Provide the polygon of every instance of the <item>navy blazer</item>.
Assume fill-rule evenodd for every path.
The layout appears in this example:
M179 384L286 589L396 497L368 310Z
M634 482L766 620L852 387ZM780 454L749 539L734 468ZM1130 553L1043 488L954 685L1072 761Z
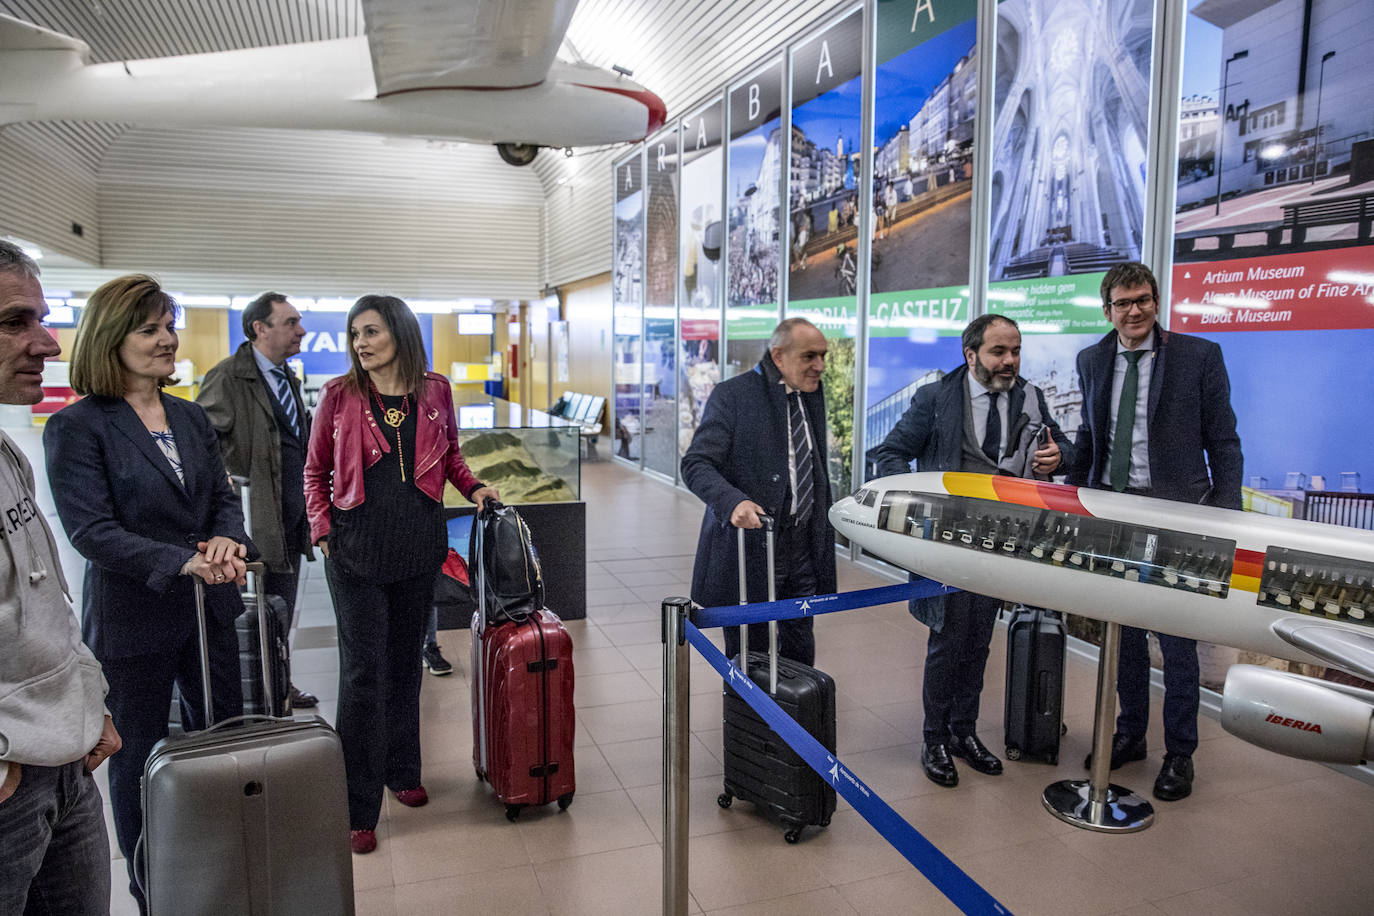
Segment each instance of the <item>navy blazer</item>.
M912 459L917 461L917 471L958 471L962 466L968 366L964 365L947 374L938 381L918 388L909 407L881 444L870 450L869 454L876 463L878 476L908 473ZM1028 464L1037 447L1041 429L1048 428L1061 451L1061 468L1070 461L1072 449L1067 438L1050 413L1042 391L1019 376L1009 393L1008 414L1010 427L1007 453L1023 453ZM946 594L910 600L909 608L914 617L941 633L945 622ZM1027 391L1035 394L1035 412L1040 419L1033 429L1026 405Z
M918 388L907 410L882 442L870 450L869 455L877 464L877 477L908 473L912 459L916 461L918 471L959 471L963 461L964 409L968 367L964 365L950 372L938 381ZM1039 444L1035 441L1042 429L1048 427L1062 454L1061 465L1068 464L1072 447L1050 412L1042 391L1019 376L1009 393L1008 416L1011 427L1007 436L1007 455L1025 451L1028 461ZM1025 404L1028 390L1034 392L1036 413L1040 420L1030 429L1031 417ZM1032 441L1022 442L1028 435Z
M737 533L730 520L734 507L748 498L763 507L766 513L781 521L790 510L790 484L786 392L769 354L752 370L716 385L704 409L700 423L681 462L682 482L706 504L693 571L691 598L705 607L738 603ZM827 438L823 389L802 394L802 403L815 441L813 450L814 508L809 520L818 595L836 591L835 549L827 514L832 502L827 463ZM766 559L762 534L746 535L746 565L750 602L767 601Z
M116 658L178 650L189 639L195 639L195 609L191 578L178 573L196 551L196 542L222 535L248 545L250 556L256 552L245 536L240 502L229 485L216 433L202 407L163 393L160 397L180 455L186 482L184 486L130 404L123 399L91 395L59 411L48 420L43 435L47 469L57 511L71 544L87 561L83 592L83 638L99 658ZM243 607L235 585L207 586L208 622L230 626Z
M1150 495L1164 499L1236 509L1242 509L1243 457L1230 397L1229 380L1219 345L1211 341L1164 330L1155 324L1155 357L1151 372L1147 413ZM1102 488L1101 479L1109 458L1112 387L1118 335L1114 329L1099 342L1079 352L1077 365L1082 402L1082 420L1077 434L1074 465L1069 471L1068 483Z

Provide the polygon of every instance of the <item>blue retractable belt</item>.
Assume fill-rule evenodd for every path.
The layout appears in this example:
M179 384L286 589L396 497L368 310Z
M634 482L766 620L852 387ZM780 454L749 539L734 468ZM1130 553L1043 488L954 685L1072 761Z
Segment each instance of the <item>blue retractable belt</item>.
M898 601L916 599L952 593L958 590L929 579L918 579L912 582L847 592L740 605L730 605L692 610L691 620L698 628L705 629L720 626L736 626L745 624L796 618L861 608Z
M687 638L722 677L772 729L865 818L901 854L964 913L1004 916L1010 912L924 837L788 715L769 696L719 651L700 629L797 618L949 594L959 590L932 580L919 578L912 582L848 592L748 604L694 609L685 625Z

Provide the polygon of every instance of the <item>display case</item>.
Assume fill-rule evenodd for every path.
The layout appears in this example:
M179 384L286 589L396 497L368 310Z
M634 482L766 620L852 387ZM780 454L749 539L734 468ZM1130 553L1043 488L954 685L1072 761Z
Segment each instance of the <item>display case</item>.
M469 388L454 393L461 453L472 472L485 483L498 488L504 502L517 505L535 503L569 502L580 500L579 425ZM466 501L450 483L445 492L445 505L466 506Z
M539 560L547 607L567 621L586 617L586 506L580 499L580 425L500 398L491 397L469 387L455 390L454 399L459 428L459 448L469 468L484 484L498 488L503 503L515 506L530 529L531 539ZM441 630L468 626L476 604L466 584L444 581L442 575L434 597ZM450 550L467 560L475 508L449 483L444 496Z
M1289 611L1374 626L1374 564L1274 546L1266 552L1258 599L1261 604Z

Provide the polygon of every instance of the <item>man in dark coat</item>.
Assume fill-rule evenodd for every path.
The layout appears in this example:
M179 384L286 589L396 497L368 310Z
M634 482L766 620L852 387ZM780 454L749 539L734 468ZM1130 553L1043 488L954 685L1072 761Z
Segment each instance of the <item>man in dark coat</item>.
M304 334L297 311L281 293L267 292L246 307L241 318L246 339L236 352L207 371L197 398L216 428L228 472L249 479L248 523L265 565L264 590L286 602L288 620L293 620L302 558L313 558L305 512L303 474L310 423L300 391L300 382L285 361L299 352ZM290 686L291 708L311 708L318 704L317 698Z
M1042 391L1019 376L1021 337L1015 321L999 315L983 315L969 323L962 336L966 364L916 392L909 408L883 442L871 452L881 476L908 472L913 459L919 471L957 471L1045 478L1057 469L1070 444L1050 414ZM977 771L991 776L1002 773L1002 762L983 745L976 733L980 696L999 599L963 591L912 601L911 613L931 628L923 677L924 739L920 761L928 777L941 786L957 786L958 776L952 757L962 757Z
M823 335L811 322L796 317L778 324L757 367L716 386L707 403L700 424L681 463L682 476L689 489L706 503L693 573L691 598L704 607L738 603L737 529L761 528L761 513L776 519L777 597L786 598L828 593L836 590L835 546L826 515L832 499L828 478L824 396L820 382L828 346ZM809 665L814 663L815 649L812 617L779 622L779 654ZM745 537L749 602L767 601L767 569L763 537ZM750 625L749 642L753 651L767 647L767 624ZM726 628L726 653L732 657L739 652L738 629Z
M1078 354L1077 364L1082 401L1082 416L1069 483L1217 507L1241 509L1242 451L1230 399L1229 381L1219 346L1215 342L1165 331L1158 324L1158 286L1148 266L1130 261L1113 267L1102 280L1103 311L1115 330ZM1195 641L1158 633L1164 664L1165 761L1153 788L1155 797L1170 802L1190 795L1194 772L1191 757L1198 741L1199 671ZM1111 767L1145 758L1149 707L1149 661L1145 630L1122 627L1117 686L1121 707L1112 746Z

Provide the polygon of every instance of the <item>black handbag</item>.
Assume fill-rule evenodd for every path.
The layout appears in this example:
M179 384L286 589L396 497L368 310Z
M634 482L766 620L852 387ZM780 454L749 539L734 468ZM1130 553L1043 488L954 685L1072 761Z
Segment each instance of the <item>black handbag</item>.
M469 567L474 593L485 598L485 616L487 625L496 625L509 621L522 621L545 606L545 593L538 559L527 524L514 508L488 499L479 511L470 536Z

